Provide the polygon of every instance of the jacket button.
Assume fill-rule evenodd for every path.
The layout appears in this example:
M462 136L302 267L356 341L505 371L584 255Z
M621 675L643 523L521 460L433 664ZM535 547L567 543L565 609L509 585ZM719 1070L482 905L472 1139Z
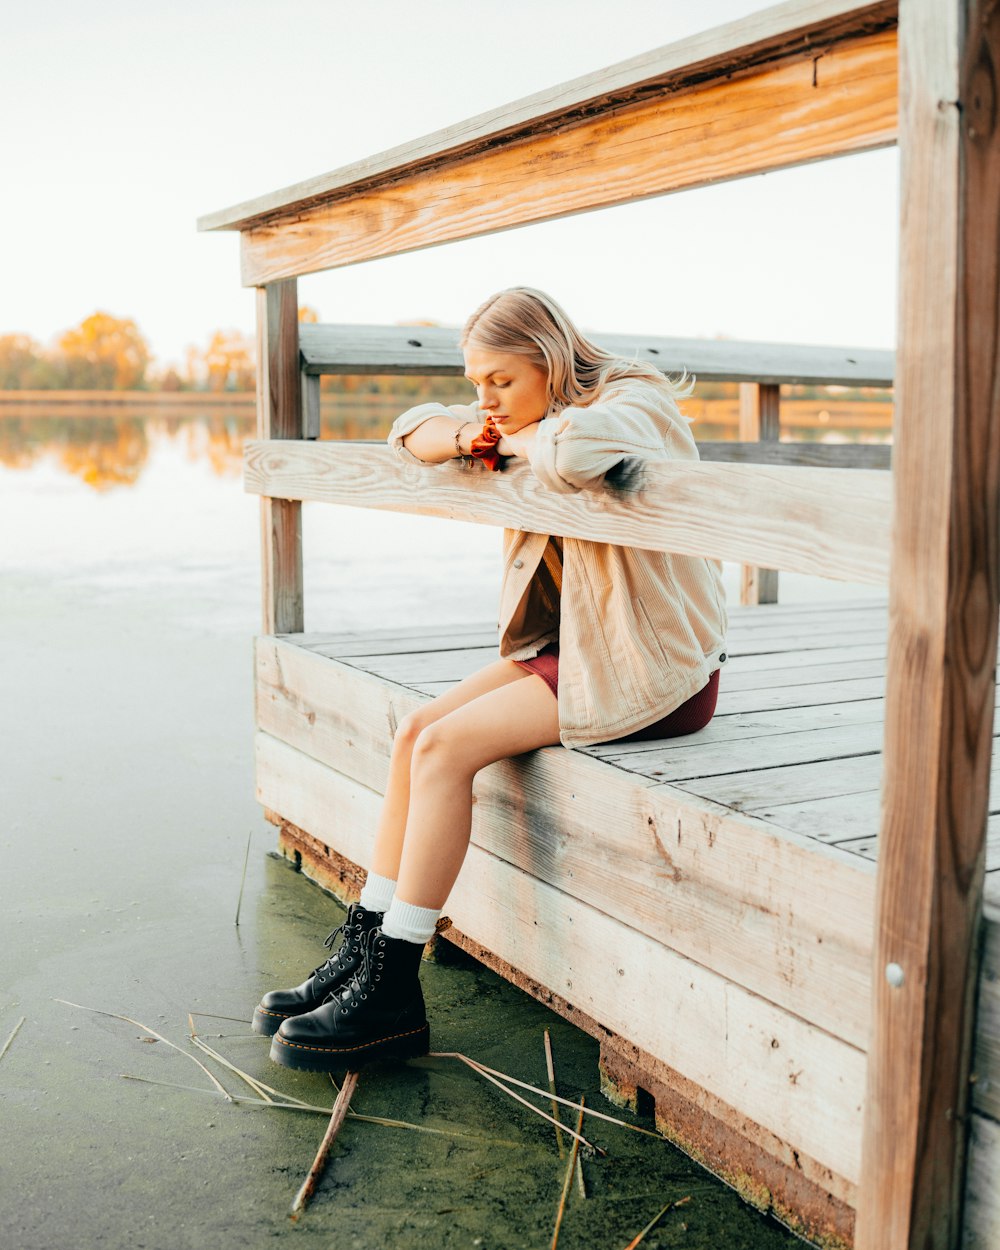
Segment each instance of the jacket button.
M724 663L727 659L727 654L724 652L719 655L720 662Z
M516 569L521 569L523 566L523 562L520 558L513 560L513 567Z

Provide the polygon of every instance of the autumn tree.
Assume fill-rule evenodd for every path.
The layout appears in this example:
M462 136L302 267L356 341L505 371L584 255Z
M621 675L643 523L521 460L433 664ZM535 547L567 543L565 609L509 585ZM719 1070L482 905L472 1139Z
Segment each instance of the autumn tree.
M214 331L204 354L199 359L196 353L188 352L189 370L197 363L210 391L242 391L253 390L255 386L255 349L253 341L246 335L236 329Z
M88 317L77 327L66 332L59 341L64 386L68 389L134 389L141 386L150 358L149 346L133 320L117 318L106 312L98 311Z
M0 390L23 390L50 389L58 384L52 362L46 355L40 344L25 334L11 334L0 337Z

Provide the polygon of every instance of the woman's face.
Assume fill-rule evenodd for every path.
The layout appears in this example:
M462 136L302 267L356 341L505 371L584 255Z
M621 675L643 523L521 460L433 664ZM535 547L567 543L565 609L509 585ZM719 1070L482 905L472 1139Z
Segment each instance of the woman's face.
M511 434L543 418L548 410L547 373L522 355L485 349L468 344L464 350L466 375L476 388L479 408L491 416L501 433Z

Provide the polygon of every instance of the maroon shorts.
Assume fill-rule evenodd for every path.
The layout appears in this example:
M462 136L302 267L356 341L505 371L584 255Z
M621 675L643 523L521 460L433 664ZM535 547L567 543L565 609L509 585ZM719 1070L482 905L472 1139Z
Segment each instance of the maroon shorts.
M705 687L661 720L615 741L634 741L655 740L687 735L696 732L706 726L713 717L717 701L719 678L719 670L714 670ZM523 661L515 661L519 666L541 677L556 697L558 696L558 674L559 652L557 643L547 645L535 658Z

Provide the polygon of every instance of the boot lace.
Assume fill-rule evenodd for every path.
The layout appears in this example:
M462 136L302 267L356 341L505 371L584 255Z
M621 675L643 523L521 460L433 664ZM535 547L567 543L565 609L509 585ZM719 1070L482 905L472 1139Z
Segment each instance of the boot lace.
M340 961L351 943L353 927L345 921L330 933L324 941L324 946L331 950L331 955L326 961L314 970L312 975L322 982L339 970ZM339 936L344 938L340 947L334 953L333 949Z
M381 929L376 928L363 935L359 944L360 966L345 986L331 994L328 999L336 998L340 1001L345 1011L349 1010L355 998L366 999L375 982L380 979L381 964L375 962L375 947L382 937Z

